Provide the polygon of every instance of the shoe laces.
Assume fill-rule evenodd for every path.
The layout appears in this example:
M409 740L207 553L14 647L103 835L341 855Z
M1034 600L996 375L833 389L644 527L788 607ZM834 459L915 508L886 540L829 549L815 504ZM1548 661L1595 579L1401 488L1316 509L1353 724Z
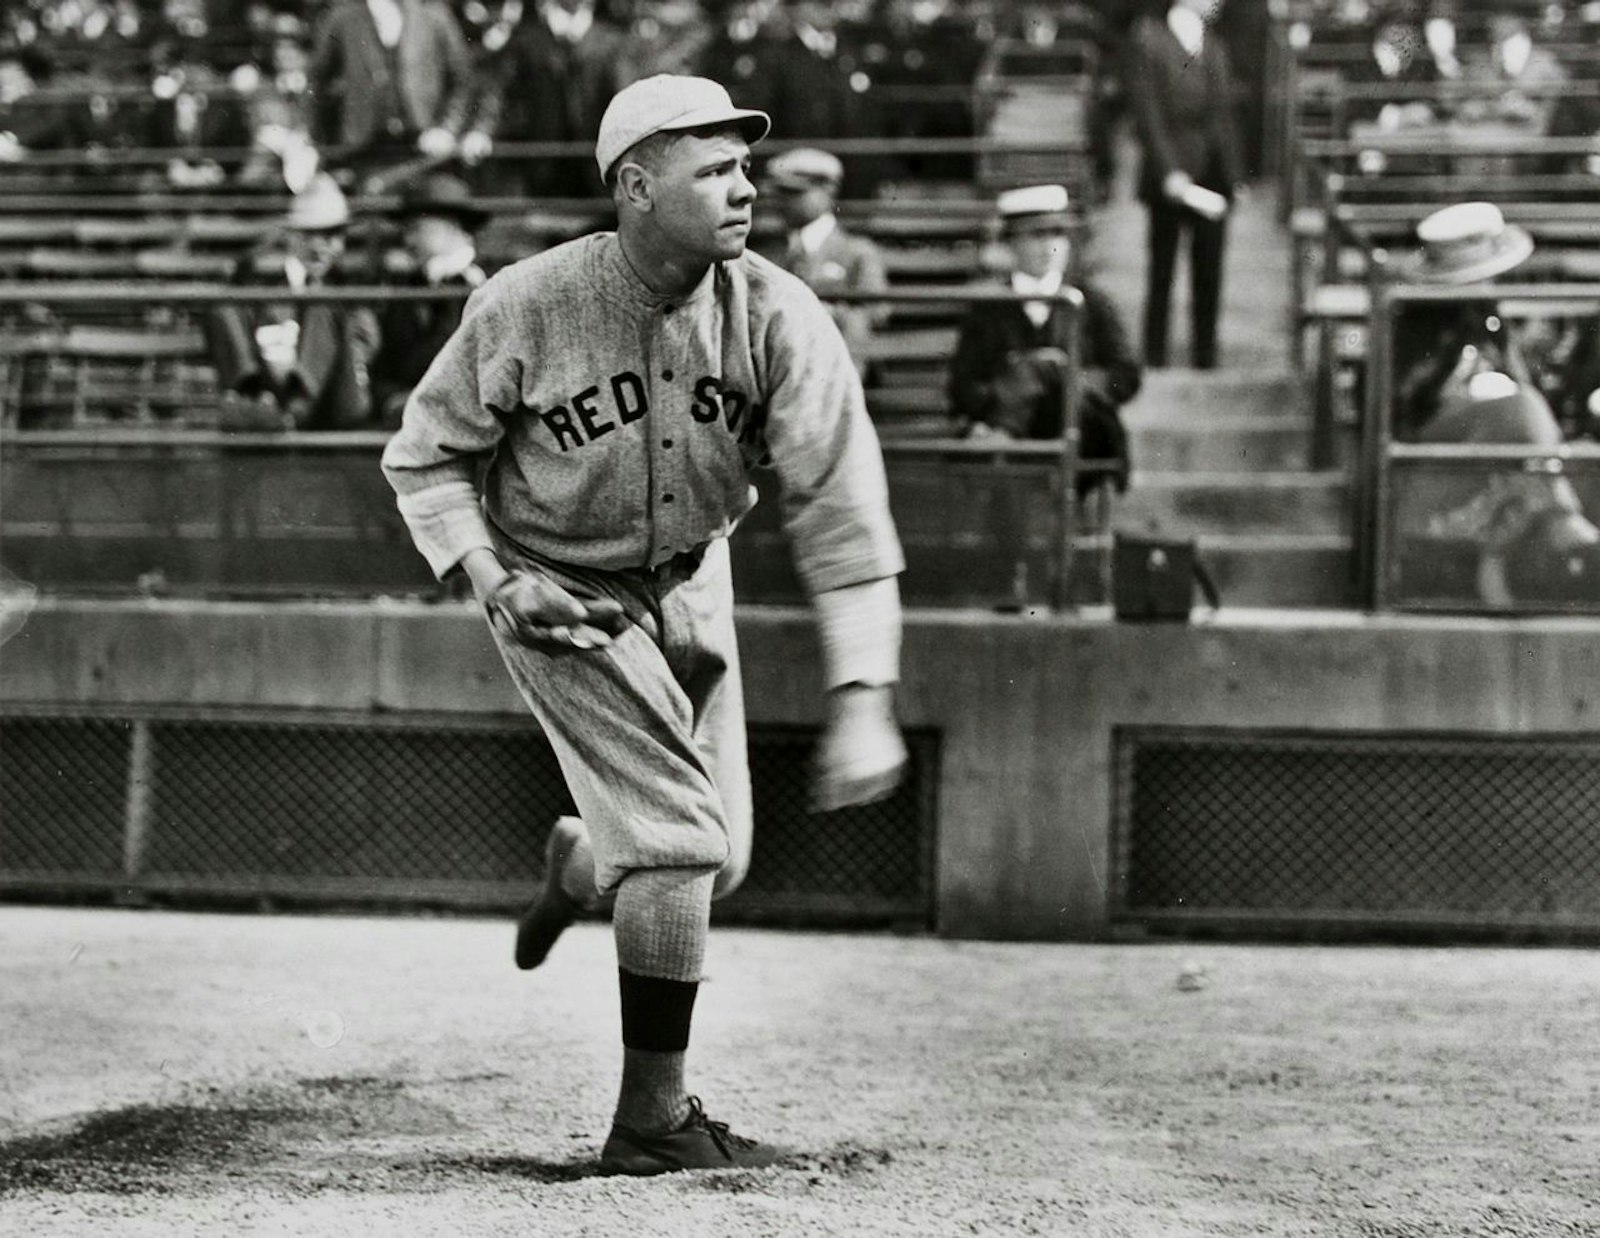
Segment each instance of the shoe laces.
M688 1096L691 1113L689 1123L706 1131L723 1155L732 1160L734 1152L752 1149L758 1145L756 1140L734 1134L727 1123L709 1119L699 1098L695 1096Z

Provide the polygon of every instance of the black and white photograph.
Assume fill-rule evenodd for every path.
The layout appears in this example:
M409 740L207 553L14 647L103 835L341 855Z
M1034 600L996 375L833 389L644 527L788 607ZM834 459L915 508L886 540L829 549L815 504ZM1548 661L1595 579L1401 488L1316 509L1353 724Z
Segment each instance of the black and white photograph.
M821 1238L1600 1238L1600 3L1595 0L0 0L0 1234L31 1238Z

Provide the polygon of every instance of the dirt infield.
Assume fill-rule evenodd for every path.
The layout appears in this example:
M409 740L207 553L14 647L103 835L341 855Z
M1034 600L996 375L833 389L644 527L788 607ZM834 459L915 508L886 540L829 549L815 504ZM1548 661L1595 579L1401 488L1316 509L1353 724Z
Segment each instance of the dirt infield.
M784 1169L621 1182L592 1175L618 1065L613 957L602 926L579 926L539 974L512 970L507 926L482 920L234 916L0 907L0 1234L588 1235L1163 1235L1600 1235L1600 953L1565 950L968 944L909 938L716 930L700 1010L691 1076L713 1115L798 1148ZM1198 983L1178 983L1186 960L1205 970Z

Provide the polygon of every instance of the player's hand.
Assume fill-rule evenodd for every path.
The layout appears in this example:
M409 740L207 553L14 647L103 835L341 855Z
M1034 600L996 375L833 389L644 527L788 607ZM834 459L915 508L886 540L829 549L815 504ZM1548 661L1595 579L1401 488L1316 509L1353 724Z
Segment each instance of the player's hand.
M833 691L828 698L828 718L815 755L813 807L816 811L830 811L880 800L892 794L901 781L907 761L907 751L892 712L891 688L853 685Z
M544 575L526 570L514 570L496 585L483 601L490 623L503 636L549 654L603 648L628 625L621 603L611 598L580 599Z

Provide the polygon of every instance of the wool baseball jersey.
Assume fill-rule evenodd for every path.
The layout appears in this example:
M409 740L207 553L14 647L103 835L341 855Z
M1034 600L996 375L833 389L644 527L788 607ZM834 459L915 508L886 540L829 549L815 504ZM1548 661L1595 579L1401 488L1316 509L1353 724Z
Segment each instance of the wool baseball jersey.
M750 471L768 461L779 475L784 522L802 581L812 594L897 575L904 561L889 511L881 453L848 352L825 307L801 281L753 253L714 265L690 294L666 297L647 288L628 263L615 233L599 232L505 267L470 297L459 327L414 390L382 461L414 540L440 577L475 546L492 546L487 522L524 549L563 562L612 570L653 566L729 532L756 501Z

